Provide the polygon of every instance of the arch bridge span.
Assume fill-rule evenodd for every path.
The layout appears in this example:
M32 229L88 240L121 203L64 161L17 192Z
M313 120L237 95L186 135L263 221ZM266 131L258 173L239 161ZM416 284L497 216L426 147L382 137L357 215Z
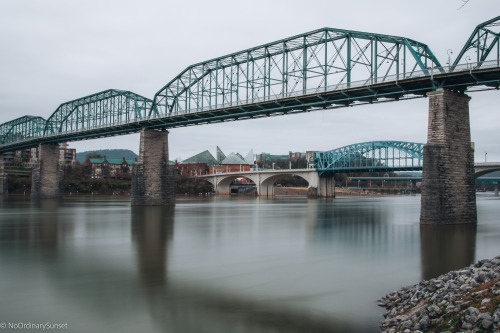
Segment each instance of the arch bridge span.
M225 173L200 176L211 182L217 194L230 194L230 185L236 179L242 177L249 179L256 185L257 195L273 196L273 184L283 176L288 175L301 177L308 182L308 196L333 197L335 184L333 176L335 173L356 172L391 171L422 170L423 144L419 143L396 141L374 141L349 145L325 152L314 152L314 159L315 168L304 169L270 170L261 170L246 172Z
M250 180L256 185L257 195L264 196L274 196L273 184L284 176L297 176L307 181L309 189L316 190L320 184L320 178L316 169L310 168L312 169L297 169L275 170L275 169L239 172L225 173L199 176L199 178L207 179L214 187L215 192L220 195L230 195L230 184L238 178L246 178Z

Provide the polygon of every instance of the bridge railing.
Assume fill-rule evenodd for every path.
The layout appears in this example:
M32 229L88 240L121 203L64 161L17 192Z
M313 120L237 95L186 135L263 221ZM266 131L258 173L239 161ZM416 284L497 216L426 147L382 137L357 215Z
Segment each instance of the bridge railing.
M151 113L150 117L140 120L117 121L110 126L110 124L95 124L92 128L72 129L57 133L47 133L44 135L19 138L14 142L5 143L0 145L6 147L12 145L27 143L42 138L55 138L69 134L85 133L90 131L109 128L115 126L138 125L153 120L206 112L222 109L240 107L246 105L277 101L289 98L339 91L356 88L369 87L374 85L424 77L433 77L439 75L444 75L452 73L470 72L481 69L488 69L500 67L500 60L496 60L473 62L454 66L442 67L431 67L423 70L401 73L397 75L390 75L347 83L335 84L322 87L296 91L284 94L276 94L263 97L234 101L200 108L192 108L187 112L183 111L181 112L175 111L167 115L163 114Z

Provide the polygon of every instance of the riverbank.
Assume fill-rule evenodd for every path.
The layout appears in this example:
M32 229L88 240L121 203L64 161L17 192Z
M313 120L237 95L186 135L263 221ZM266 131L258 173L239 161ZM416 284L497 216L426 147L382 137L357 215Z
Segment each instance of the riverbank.
M394 333L401 332L500 332L500 255L490 260L482 260L475 264L460 270L449 272L431 280L423 281L418 284L400 289L382 298L378 304L388 310L384 315L385 319L381 325L382 332Z

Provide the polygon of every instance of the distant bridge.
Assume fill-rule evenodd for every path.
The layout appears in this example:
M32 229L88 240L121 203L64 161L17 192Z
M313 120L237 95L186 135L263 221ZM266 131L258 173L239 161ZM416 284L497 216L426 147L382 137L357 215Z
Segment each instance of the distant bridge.
M419 143L396 141L374 141L370 142L359 143L324 152L315 152L315 159L316 167L321 176L327 173L344 172L371 172L422 170L423 164L423 143Z
M354 144L323 152L315 152L314 161L317 167L306 169L258 169L254 171L231 172L200 176L210 182L218 194L230 194L230 186L233 181L243 177L249 179L256 185L257 195L270 196L274 194L273 185L284 176L299 176L308 182L309 194L313 196L333 196L334 186L333 174L338 173L373 172L416 171L423 169L423 144L419 143L396 141L374 141ZM477 181L482 181L478 177L500 169L500 161L490 163L475 163L475 177ZM414 181L421 181L422 177L352 177L351 180L390 180L399 181L403 180Z

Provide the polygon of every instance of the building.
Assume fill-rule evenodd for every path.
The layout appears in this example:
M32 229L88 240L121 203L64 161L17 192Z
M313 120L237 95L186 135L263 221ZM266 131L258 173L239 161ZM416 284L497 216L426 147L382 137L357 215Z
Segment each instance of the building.
M104 157L102 158L88 158L86 163L90 168L90 177L95 179L108 178L126 178L130 177L131 172L131 168L136 161L134 159L118 158L108 158Z
M38 166L39 152L38 147L4 153L4 165L7 167L12 167L33 168ZM69 166L74 166L76 163L76 149L68 148L68 144L62 142L59 146L59 163L62 167Z
M238 153L232 153L226 156L218 146L217 149L217 159L207 150L182 161L181 163L176 162L175 167L174 167L178 174L185 175L194 176L208 174L224 173L231 172L250 171L254 166L254 157L252 149L245 157Z

